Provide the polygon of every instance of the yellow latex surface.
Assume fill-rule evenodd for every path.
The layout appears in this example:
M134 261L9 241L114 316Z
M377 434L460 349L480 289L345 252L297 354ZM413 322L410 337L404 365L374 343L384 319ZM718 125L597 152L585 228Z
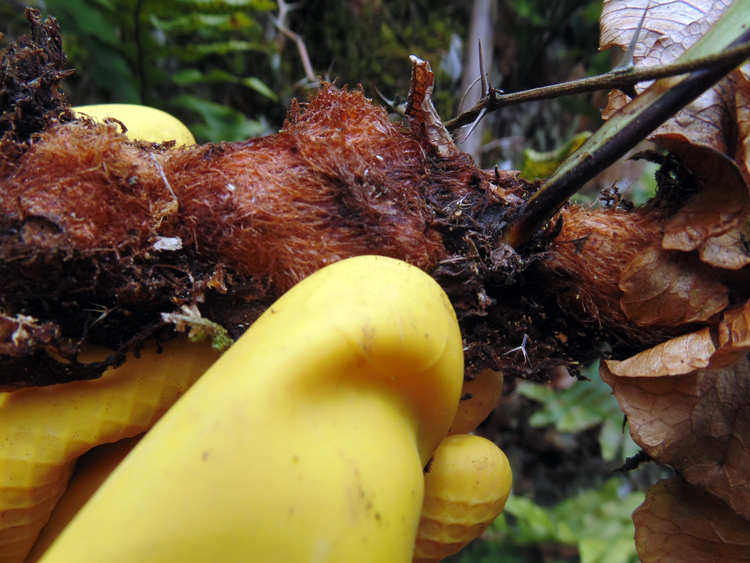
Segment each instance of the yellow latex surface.
M362 257L335 263L301 282L268 310L177 404L172 408L112 474L43 558L43 563L94 562L304 562L410 562L423 498L423 467L446 434L456 410L462 385L463 359L461 338L455 316L446 296L432 278L407 264L383 257Z
M453 435L446 438L437 450L425 476L425 495L414 558L414 563L435 563L458 551L481 534L503 510L511 489L512 473L507 457L493 442L475 435Z
M158 354L155 343L148 344L137 361L132 358L119 368L107 371L101 378L91 381L78 381L54 386L29 388L0 394L0 548L0 563L17 563L23 560L67 485L76 459L94 446L132 436L147 430L218 357L218 353L206 345L189 344L184 337L166 344L163 352Z
M47 522L42 529L30 552L24 560L24 563L36 563L56 538L109 475L140 439L141 435L125 438L116 442L103 444L82 455L76 463L74 472L62 496L55 506Z
M99 104L73 107L73 110L79 115L83 114L98 120L112 117L122 122L127 127L126 136L131 139L162 143L166 141L175 140L177 146L196 144L191 132L183 123L173 116L155 108L132 104Z

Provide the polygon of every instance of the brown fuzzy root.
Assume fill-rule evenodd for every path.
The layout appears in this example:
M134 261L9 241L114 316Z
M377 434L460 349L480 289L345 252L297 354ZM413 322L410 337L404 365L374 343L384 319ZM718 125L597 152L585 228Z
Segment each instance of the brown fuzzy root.
M540 269L563 312L577 318L594 329L607 329L611 344L623 354L627 355L706 326L715 327L719 321L719 313L731 302L743 303L747 296L747 271L734 275L701 262L696 254L661 249L662 228L670 215L656 199L634 210L623 210L616 208L594 210L573 205L562 212L562 230L549 246L551 259L540 264Z
M562 309L599 326L621 327L623 331L636 331L620 307L622 292L618 286L622 271L626 263L641 250L656 240L659 234L659 225L643 208L632 211L623 211L614 207L605 211L573 205L562 212L562 229L549 248L555 259L540 264L543 270L558 287L558 300Z
M164 160L164 171L177 195L185 220L168 236L180 236L186 245L195 244L199 252L216 253L242 274L268 280L279 294L322 266L346 257L375 252L407 261L429 271L445 253L440 234L432 228L433 211L426 205L433 182L426 153L415 139L389 120L386 112L369 104L360 91L335 91L325 86L303 111L295 104L280 134L232 145L224 144L169 154ZM459 191L462 178L458 177L455 191Z
M60 234L55 248L65 247L71 252L90 253L100 249L116 249L122 254L150 254L165 239L223 264L242 275L269 281L277 296L321 266L346 257L373 252L402 259L429 271L446 253L439 233L432 228L434 213L426 204L432 187L431 162L418 142L388 120L386 113L368 103L361 93L323 89L303 114L295 105L282 133L245 142L202 146L189 149L143 150L126 141L114 125L76 123L51 130L38 140L17 168L4 179L0 210L6 222L17 222L25 235L37 227L44 230L44 239ZM442 176L438 181L444 197L459 199L466 191L460 168L454 178Z
M13 337L14 330L6 330L1 352L16 357L32 356L45 349L74 362L79 343L85 340L119 349L158 329L161 313L196 305L236 336L274 299L318 268L350 256L373 254L395 257L431 272L440 262L475 251L480 237L487 247L505 210L523 200L515 194L528 190L511 175L493 177L478 170L463 152L443 157L427 141L418 123L392 123L383 109L372 106L360 91L336 90L325 84L304 108L295 103L283 130L276 135L237 143L210 144L182 149L129 143L116 125L78 121L48 129L0 180L0 310L6 318L28 318L26 326L46 326L45 339Z
M370 103L359 90L337 89L325 84L305 105L294 102L282 132L264 138L183 148L128 142L117 124L58 120L68 106L57 89L61 70L45 75L49 60L59 61L56 27L41 28L33 17L32 26L43 46L3 58L6 69L24 66L48 78L40 104L17 116L12 103L1 104L3 122L33 130L25 139L3 136L0 149L15 156L0 167L0 390L95 377L150 338L164 338L185 327L196 337L239 336L278 296L322 266L354 255L377 254L404 260L430 273L446 291L456 311L464 338L467 379L488 368L510 375L545 378L547 371L565 365L572 372L599 355L598 340L618 337L631 347L662 339L682 327L637 326L620 307L622 266L648 241L659 237L660 218L647 211L589 211L573 206L517 250L499 243L504 228L539 185L518 180L516 172L480 171L469 156L454 148L429 100L433 79L428 63L415 59L412 110L401 122L391 122L386 112ZM102 344L115 352L97 365L76 362L83 343ZM8 71L22 97L36 81ZM649 303L628 304L640 316Z

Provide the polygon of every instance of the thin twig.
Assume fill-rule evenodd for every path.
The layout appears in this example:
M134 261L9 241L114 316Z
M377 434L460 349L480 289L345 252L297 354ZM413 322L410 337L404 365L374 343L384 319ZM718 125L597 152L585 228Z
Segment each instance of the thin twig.
M614 88L622 90L642 82L689 73L703 69L723 66L729 61L750 57L750 44L746 43L711 56L699 58L691 61L641 69L633 69L621 71L614 70L604 74L579 80L502 95L499 90L490 87L490 94L485 97L471 109L444 124L447 130L451 132L474 121L484 108L489 112L511 105Z
M276 25L280 32L295 42L305 71L306 79L313 84L317 84L321 81L319 79L315 74L304 41L301 36L289 29L284 23L274 16L270 16L271 21Z
M300 6L299 3L290 4L283 0L277 0L278 8L279 10L276 18L283 26L287 27L287 20L289 13L296 9ZM278 36L277 45L280 53L283 48L287 36L282 33ZM273 25L277 25L275 21Z
M469 93L474 86L481 80L481 76L478 76L468 87L462 96L462 97L459 103L459 107L458 112L462 111L463 105Z

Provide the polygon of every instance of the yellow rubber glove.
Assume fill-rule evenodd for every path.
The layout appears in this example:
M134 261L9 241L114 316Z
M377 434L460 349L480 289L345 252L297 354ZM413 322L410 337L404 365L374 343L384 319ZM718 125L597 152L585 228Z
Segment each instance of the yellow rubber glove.
M41 560L46 563L63 562L269 561L410 562L422 506L424 482L422 470L449 429L459 401L463 377L462 343L455 316L445 294L431 277L407 264L383 257L363 257L338 262L310 276L276 302L167 413L111 475Z
M132 104L99 104L97 105L78 106L73 108L78 117L85 116L101 121L107 118L114 118L121 122L127 128L126 135L129 139L153 142L162 142L174 140L178 146L195 144L195 140L190 130L180 121L166 112L150 107Z
M65 489L77 458L95 446L134 436L147 430L219 357L219 353L208 346L189 343L185 337L166 344L164 352L158 353L154 342L144 349L137 361L132 357L120 368L106 372L101 378L91 381L79 381L55 386L23 389L9 393L0 393L0 517L0 563L19 563L23 560Z
M318 555L328 561L410 561L416 536L423 538L416 549L421 561L439 561L481 533L502 508L510 488L510 472L503 454L492 444L478 437L454 436L443 442L423 478L422 469L450 428L462 391L462 346L455 317L444 293L429 276L404 263L381 257L362 257L337 263L306 279L270 308L172 409L78 515L43 561L306 561ZM64 439L82 449L86 429L116 426L100 413L139 411L131 404L157 394L143 385L159 388L182 371L195 373L195 352L204 366L213 359L209 348L178 340L165 353L130 362L99 380L14 392L5 399L46 429L64 412L79 423L66 433L33 434L39 451L66 449L44 447ZM56 397L58 410L32 409L28 396ZM35 561L56 531L46 532L29 560ZM133 420L118 423L134 433L145 428ZM96 393L96 385L109 379L112 393ZM63 487L70 470L62 463L57 473ZM54 475L53 464L44 458L44 471Z

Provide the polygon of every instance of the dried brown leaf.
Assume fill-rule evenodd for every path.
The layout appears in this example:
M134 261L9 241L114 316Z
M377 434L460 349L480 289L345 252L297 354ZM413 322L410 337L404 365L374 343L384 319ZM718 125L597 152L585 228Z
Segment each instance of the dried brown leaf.
M735 563L750 561L750 522L738 516L718 500L680 478L660 481L648 490L645 501L633 514L636 531L635 537L639 557L642 563Z
M606 360L607 367L613 375L624 377L657 377L683 375L698 369L707 367L716 349L709 328L705 328L697 332L676 337L654 347L639 353L623 361Z
M694 146L707 148L730 158L734 158L733 149L736 141L734 137L736 130L734 123L735 109L735 71L716 84L713 88L708 90L654 132L651 137L660 144L667 145L666 140L674 140L680 142L687 142ZM667 147L674 152L678 152L678 148Z
M739 140L735 157L736 162L739 166L746 183L750 184L750 63L739 68L736 74L736 95L735 105L737 109L736 119Z
M600 49L607 49L613 46L619 46L625 51L646 10L646 18L639 36L634 55L634 63L650 66L672 62L703 35L719 18L731 1L701 0L692 0L688 2L674 2L670 0L605 0L602 7Z
M724 317L719 329L719 343L721 347L730 345L734 347L743 346L750 346L750 302L748 302L742 307L729 310L724 313Z
M613 46L626 50L646 10L646 16L632 57L636 67L650 67L672 63L713 26L731 2L711 0L692 0L688 2L675 2L671 0L605 0L600 21L601 28L600 49L607 49ZM696 125L703 123L714 130L713 134L701 129L702 133L711 138L721 131L716 126L724 121L723 104L717 103L723 96L713 88L675 116L675 124L666 126L670 131L677 124L691 128L697 115L703 116ZM623 96L614 101L617 105L610 104L605 111L605 116L621 108L619 104L626 101L627 97ZM636 87L637 94L646 89L651 82L644 82Z
M665 226L662 247L668 249L687 251L696 249L710 239L741 228L750 213L750 200L748 190L738 168L729 158L715 152L711 149L698 146L685 141L672 138L663 137L654 140L679 155L682 159L703 183L704 188L687 201L677 212Z
M606 120L610 118L627 104L630 100L630 98L620 90L613 90L608 93L608 104L602 112L602 118Z
M640 326L662 325L673 326L696 321L704 321L723 310L728 304L727 288L716 279L711 271L700 263L695 257L679 252L666 250L651 246L641 251L628 261L620 277L619 287L623 292L620 302L621 308L630 319Z
M719 347L711 359L710 368L717 368L732 365L750 352L750 301L742 307L725 311L722 320L718 328L718 337Z
M750 363L746 356L741 362L731 367L716 369L700 369L686 375L674 377L619 377L611 371L608 363L602 362L600 369L601 378L611 386L617 399L629 422L632 437L656 462L671 465L689 482L716 496L725 502L740 516L750 519L750 388Z
M458 151L452 138L444 126L432 102L432 96L434 85L434 74L429 63L412 55L411 60L413 64L410 86L410 90L405 111L405 115L412 118L421 125L428 140L441 156L454 156Z
M730 231L719 236L708 239L699 247L699 256L702 261L712 266L723 269L738 270L750 263L750 253L745 243L745 235L746 227L738 227Z
M687 251L696 249L705 243L714 248L708 241L738 228L750 212L750 201L745 180L750 178L745 162L747 150L746 143L750 124L747 103L750 96L746 74L739 68L720 81L655 131L649 138L681 157L683 161L706 187L683 206L665 227L663 248ZM731 2L724 0L693 0L682 2L667 0L606 0L601 19L601 49L617 45L624 50L632 38L645 11L646 15L633 58L636 67L648 67L672 63L714 25ZM620 92L612 92L604 115L606 119L627 104L628 97ZM715 252L703 252L711 264L724 267L724 258L715 259ZM651 83L645 82L634 88L638 94ZM738 156L740 168L733 161ZM726 263L737 264L733 259Z

